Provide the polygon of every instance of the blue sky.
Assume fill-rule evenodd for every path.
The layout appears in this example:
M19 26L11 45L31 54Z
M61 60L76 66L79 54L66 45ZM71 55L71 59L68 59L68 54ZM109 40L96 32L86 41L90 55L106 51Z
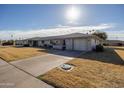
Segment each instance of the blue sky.
M109 36L109 39L117 39L124 40L124 5L82 5L60 5L62 4L54 5L49 5L51 4L45 5L46 4L42 5L0 5L0 33L5 35L5 33L15 34L26 32L30 33L30 31L33 32L33 33L38 31L39 33L40 29L45 29L45 30L41 30L44 33L43 31L46 31L47 33L46 29L51 29L55 28L54 29L66 26L71 27L75 27L96 26L102 26L106 29L99 29L99 30L107 32ZM66 17L66 11L72 6L74 6L78 8L80 12L80 17L73 23L69 23L69 22ZM7 35L3 37L5 39Z

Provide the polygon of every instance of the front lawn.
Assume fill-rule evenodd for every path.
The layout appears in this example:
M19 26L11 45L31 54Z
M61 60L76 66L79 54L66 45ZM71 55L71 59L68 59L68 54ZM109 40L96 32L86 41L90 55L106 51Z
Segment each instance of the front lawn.
M43 49L37 48L22 47L0 47L0 58L8 62L21 59L35 56L40 55L46 54L46 52L42 52Z
M124 87L124 60L122 59L124 56L124 48L117 48L115 47L113 48L110 47L105 49L105 52L101 53L91 52L81 55L79 58L75 58L75 59L67 63L74 65L74 69L68 72L62 70L58 68L56 68L43 75L39 76L38 78L44 81L49 84L53 85L55 87L69 87L73 88L78 87L78 88L83 87Z

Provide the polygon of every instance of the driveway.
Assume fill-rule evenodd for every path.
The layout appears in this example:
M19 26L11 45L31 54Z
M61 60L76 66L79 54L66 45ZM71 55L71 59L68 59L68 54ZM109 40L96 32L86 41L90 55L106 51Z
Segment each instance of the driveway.
M0 87L10 87L8 88L13 87L25 88L28 87L33 88L38 87L38 88L42 87L40 88L46 88L44 87L48 88L53 87L49 85L38 79L27 73L26 73L23 71L15 67L0 59Z
M66 63L66 62L71 60L80 54L80 52L74 51L64 51L52 50L54 51L50 51L49 54L39 56L30 58L17 61L15 61L11 62L11 64L24 71L25 71L30 74L36 77L43 74L56 67L64 63Z
M39 87L44 88L49 88L53 87L40 80L36 78L37 76L41 75L54 68L70 60L71 60L80 54L80 52L68 51L51 51L49 54L38 56L17 61L15 61L8 63L0 59L0 87L14 87L25 88L27 87L34 88L36 87L41 88Z

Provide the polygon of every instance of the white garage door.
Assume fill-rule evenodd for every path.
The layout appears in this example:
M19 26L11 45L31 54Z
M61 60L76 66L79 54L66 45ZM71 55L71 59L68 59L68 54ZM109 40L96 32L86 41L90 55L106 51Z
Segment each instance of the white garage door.
M87 49L87 44L86 39L74 39L74 50L81 50L86 51Z

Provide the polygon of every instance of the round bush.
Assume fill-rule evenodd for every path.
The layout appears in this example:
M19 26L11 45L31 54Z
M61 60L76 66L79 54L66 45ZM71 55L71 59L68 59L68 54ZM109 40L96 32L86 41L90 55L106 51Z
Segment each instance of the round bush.
M96 45L96 50L95 48L96 52L103 52L104 51L104 47L100 44L98 45Z

